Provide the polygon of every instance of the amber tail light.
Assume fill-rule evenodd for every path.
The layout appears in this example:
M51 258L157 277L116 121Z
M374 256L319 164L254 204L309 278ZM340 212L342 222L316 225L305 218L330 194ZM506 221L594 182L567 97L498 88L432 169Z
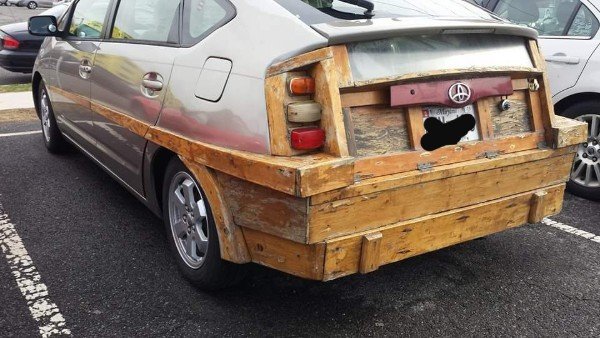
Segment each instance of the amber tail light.
M291 131L291 144L293 149L300 150L314 150L319 148L323 146L325 142L325 131L320 128L316 127L307 127L305 128L298 128Z
M304 95L310 95L315 93L315 79L308 77L296 77L289 80L289 88L290 94L297 96Z

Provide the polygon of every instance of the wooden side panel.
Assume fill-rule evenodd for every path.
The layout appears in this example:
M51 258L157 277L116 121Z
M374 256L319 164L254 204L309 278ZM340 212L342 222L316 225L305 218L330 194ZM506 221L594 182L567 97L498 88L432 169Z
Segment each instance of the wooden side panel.
M287 74L284 73L267 78L265 88L267 112L269 125L271 154L281 156L288 156L293 155L289 142L284 142L288 140L288 130L284 99L287 95L286 90Z
M464 175L379 192L324 204L311 207L309 211L309 242L313 243L337 237L377 228L385 225L468 206L560 183L567 182L572 162L572 155L565 155L560 157Z
M219 234L219 241L221 253L221 257L225 260L240 264L245 263L249 263L251 260L241 228L234 223L230 208L224 197L221 187L217 181L215 172L201 165L196 164L189 160L181 158L182 162L190 169L200 184L210 204L212 213L216 223L216 227Z
M437 215L424 217L408 222L395 224L378 230L382 235L379 265L391 263L481 237L522 225L528 222L533 192L529 192ZM359 272L362 248L362 235L333 240L327 243L324 276L324 280L331 280ZM546 189L548 196L545 202L544 212L546 216L557 213L562 207L564 184Z
M323 280L323 273L325 249L325 243L320 243L312 245L301 244L246 228L243 230L253 262L279 270L303 278L315 280Z
M553 142L552 144L554 148L561 148L582 143L587 141L588 133L588 126L586 123L582 122L559 116L556 116L556 119L552 129Z
M494 135L497 137L504 137L533 131L530 113L526 96L526 93L522 91L518 91L508 98L511 104L511 108L506 111L502 111L499 106L502 100L502 99L498 97L489 99L487 100L494 130Z
M411 150L412 146L409 138L408 131L404 109L397 109L379 106L381 107L357 108L352 108L351 113L354 126L354 134L357 153L357 157L374 156Z
M221 173L216 176L223 189L224 198L231 211L234 223L239 226L253 229L297 242L306 243L307 239L307 199L298 198L238 179Z
M320 192L334 190L340 187L350 185L354 183L354 159L346 157L329 163L324 163L314 166L309 166L299 169L297 172L298 191L295 195L304 197L314 195Z

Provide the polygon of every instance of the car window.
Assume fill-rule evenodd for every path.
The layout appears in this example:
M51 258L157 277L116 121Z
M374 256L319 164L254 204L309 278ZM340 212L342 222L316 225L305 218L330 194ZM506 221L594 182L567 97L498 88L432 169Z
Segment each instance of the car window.
M591 12L577 0L500 0L495 11L499 16L515 23L528 26L537 30L541 36L563 36L567 35L578 36L591 36L597 21ZM575 11L578 11L574 19L573 17Z
M81 38L94 39L100 38L104 25L105 18L108 11L110 1L106 0L80 0L76 5L73 16L70 21L70 26L68 31L68 35Z
M112 31L111 38L125 40L138 40L162 43L178 43L179 18L181 1L147 0L129 0L127 1L120 1Z
M598 30L600 25L597 18L595 16L585 5L582 5L577 13L569 30L567 34L568 36L585 37L592 37L596 34Z
M185 3L184 20L185 24L183 29L184 33L183 39L186 44L193 44L198 42L231 19L235 16L235 8L226 0L187 0Z

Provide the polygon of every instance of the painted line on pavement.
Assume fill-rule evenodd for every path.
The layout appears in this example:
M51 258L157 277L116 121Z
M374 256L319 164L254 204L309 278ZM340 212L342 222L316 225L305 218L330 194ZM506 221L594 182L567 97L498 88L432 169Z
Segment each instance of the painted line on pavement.
M557 222L548 218L542 220L543 224L547 225L568 233L576 235L595 242L600 243L600 236L594 234L583 230L581 230L563 223Z
M31 316L38 322L39 332L42 337L49 337L57 335L71 335L71 331L67 327L66 322L58 307L50 298L47 286L41 282L41 277L37 270L22 241L8 215L4 211L0 203L0 248L4 255L10 267L12 274L15 278L18 286L27 303Z
M22 136L31 135L40 134L43 132L40 130L36 131L20 132L13 133L1 134L0 133L0 138L5 137L11 137Z

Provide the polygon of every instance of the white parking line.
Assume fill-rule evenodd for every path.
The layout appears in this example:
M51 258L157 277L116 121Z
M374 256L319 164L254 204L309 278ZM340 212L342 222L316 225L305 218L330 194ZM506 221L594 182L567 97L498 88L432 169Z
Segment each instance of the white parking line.
M67 327L65 320L56 304L50 300L47 286L41 282L41 277L33 263L23 243L14 226L11 222L7 214L3 212L2 206L0 203L0 247L10 267L12 273L22 294L26 301L32 316L39 324L39 332L42 337L49 337L55 335L71 335L71 331Z
M5 137L9 137L22 136L38 134L42 133L41 129L37 131L20 132L14 133L0 134L0 138Z
M594 234L559 222L557 222L548 218L542 219L542 223L560 230L569 233L576 235L595 242L600 243L600 236Z

